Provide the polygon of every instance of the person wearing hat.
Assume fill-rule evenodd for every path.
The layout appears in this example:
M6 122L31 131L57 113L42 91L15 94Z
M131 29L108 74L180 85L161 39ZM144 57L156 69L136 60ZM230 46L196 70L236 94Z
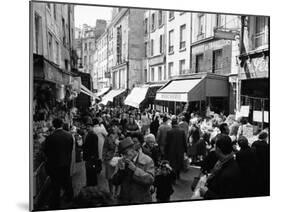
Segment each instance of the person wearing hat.
M263 130L259 135L257 141L253 142L253 143L251 147L254 151L256 153L258 165L258 177L257 175L259 182L258 195L262 196L266 196L269 195L269 186L270 188L269 181L269 145L267 142L268 139L268 135L267 131Z
M154 181L154 164L151 158L140 151L135 150L134 143L130 137L127 137L119 143L118 148L118 152L122 155L122 159L119 159L116 172L113 176L112 181L114 185L121 185L120 193L118 199L119 203L123 204L136 203L145 203L152 202L152 196L151 198L150 188Z
M178 124L177 119L172 119L172 129L167 132L164 158L169 161L170 164L176 173L178 180L180 177L180 172L184 166L184 153L187 153L187 149L186 136L184 131L179 128Z
M241 172L237 162L234 157L231 139L229 136L222 134L218 134L215 138L216 145L215 150L216 154L218 158L218 162L215 165L211 173L208 177L205 186L200 188L200 195L205 199L214 199L231 198L235 198L240 197L242 193L241 190Z
M86 185L89 186L96 186L98 182L97 181L97 175L99 171L98 162L99 158L98 149L98 137L93 131L93 124L92 120L91 120L86 123L87 131L84 142L83 147L83 158L85 162L86 176Z

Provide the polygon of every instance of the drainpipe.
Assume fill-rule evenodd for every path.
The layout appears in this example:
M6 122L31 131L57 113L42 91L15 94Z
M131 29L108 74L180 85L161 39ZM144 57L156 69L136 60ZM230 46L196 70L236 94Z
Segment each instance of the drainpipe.
M240 63L239 65L238 72L237 87L236 91L237 93L237 97L236 102L237 100L236 106L236 110L239 110L241 105L240 96L241 98L241 70L242 68ZM239 49L240 57L245 51L244 42L244 35L245 19L246 18L245 16L241 16L241 27L240 36ZM243 60L242 63L244 63Z

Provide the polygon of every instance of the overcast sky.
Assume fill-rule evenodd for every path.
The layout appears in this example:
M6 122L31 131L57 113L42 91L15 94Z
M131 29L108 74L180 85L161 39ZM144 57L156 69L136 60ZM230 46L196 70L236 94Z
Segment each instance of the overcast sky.
M75 23L75 27L82 27L83 24L87 24L91 26L95 26L96 20L97 19L104 19L108 21L111 19L111 12L112 8L111 7L107 7L89 6L76 6L74 7Z

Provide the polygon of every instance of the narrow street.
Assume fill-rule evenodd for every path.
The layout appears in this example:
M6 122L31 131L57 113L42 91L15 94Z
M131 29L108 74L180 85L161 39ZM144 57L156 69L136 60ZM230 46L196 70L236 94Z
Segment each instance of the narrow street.
M194 177L198 175L199 171L199 168L191 166L187 172L182 172L181 175L181 179L177 181L175 185L174 186L174 192L172 196L171 197L171 201L188 200L189 200L192 195L191 186ZM75 170L76 170L73 176L72 175L73 183L73 187L75 197L78 194L82 187L86 186L86 180L85 173L84 162L80 162L75 164ZM104 168L98 178L99 186L102 188L108 189L107 184L104 173ZM156 201L155 196L154 194L153 197L154 201Z

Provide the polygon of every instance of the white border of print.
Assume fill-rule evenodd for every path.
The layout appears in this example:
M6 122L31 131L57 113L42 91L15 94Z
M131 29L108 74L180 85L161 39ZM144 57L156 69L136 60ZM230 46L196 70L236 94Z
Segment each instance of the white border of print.
M1 171L0 189L1 195L0 211L28 211L29 184L28 158L29 152L28 144L29 136L29 54L28 56L29 48L29 2L26 0L14 0L1 2L1 71L1 130L1 151L0 155ZM188 202L181 203L142 205L117 208L123 212L152 210L165 211L228 211L226 212L251 210L256 212L261 211L267 211L271 209L281 207L278 203L280 192L280 174L279 163L280 159L277 154L281 148L280 135L277 135L280 124L276 122L281 119L278 105L280 105L280 94L277 81L280 74L280 53L278 52L280 44L279 35L281 34L279 24L280 16L279 7L275 1L254 0L250 1L240 0L231 1L219 0L190 1L186 0L160 1L142 0L73 0L68 2L83 3L89 3L112 5L121 5L158 8L157 7L169 9L180 9L206 11L236 13L271 15L271 62L270 67L272 71L271 80L271 139L271 173L271 197L259 198L250 198L227 200ZM110 211L118 209L110 207L109 208L69 210L70 211Z

